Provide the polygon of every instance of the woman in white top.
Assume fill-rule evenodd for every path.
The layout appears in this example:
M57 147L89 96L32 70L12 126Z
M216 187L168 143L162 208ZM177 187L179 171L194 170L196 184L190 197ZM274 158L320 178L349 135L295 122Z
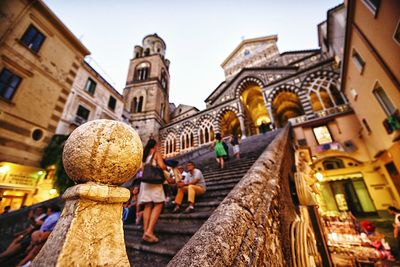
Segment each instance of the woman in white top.
M156 243L160 240L154 235L154 229L158 219L163 207L163 203L165 202L165 196L162 184L154 184L146 183L142 181L140 186L140 190L138 200L139 200L139 204L144 205L143 220L144 233L142 239L149 243ZM144 149L143 159L143 163L150 163L150 160L153 166L157 166L163 170L168 169L164 163L162 156L158 151L157 143L154 139L150 139L146 145Z

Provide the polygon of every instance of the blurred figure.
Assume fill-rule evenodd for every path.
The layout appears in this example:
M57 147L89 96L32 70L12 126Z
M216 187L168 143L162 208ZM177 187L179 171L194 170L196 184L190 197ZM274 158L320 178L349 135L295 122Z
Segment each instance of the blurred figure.
M11 210L11 206L5 206L2 214L6 214L7 213Z
M239 139L236 134L231 134L230 137L230 142L233 148L233 156L237 158L235 159L240 159L240 154Z
M224 157L228 156L227 155L226 151L223 144L222 137L220 133L217 133L215 138L216 138L212 146L214 149L216 160L218 162L220 169L223 169L224 167Z
M144 233L142 238L144 242L152 243L156 243L160 241L154 234L154 229L157 222L165 201L165 196L162 184L153 184L147 183L142 180L140 187L139 195L138 199L140 205L144 205L143 220ZM143 164L148 163L165 171L167 168L161 155L158 151L157 143L154 139L150 139L147 143L144 149L143 158Z

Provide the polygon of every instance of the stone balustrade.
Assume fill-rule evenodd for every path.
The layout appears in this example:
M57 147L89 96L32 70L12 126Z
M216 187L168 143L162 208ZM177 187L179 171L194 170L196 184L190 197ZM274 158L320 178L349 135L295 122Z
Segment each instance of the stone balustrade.
M275 139L262 154L250 170L224 200L208 220L170 262L168 266L199 266L204 267L211 266L215 267L222 266L289 266L291 261L290 246L290 224L296 217L295 207L292 200L290 187L293 186L293 153L289 136L290 126L287 126Z
M137 133L129 126L121 122L106 120L95 120L82 125L72 132L65 145L63 153L63 163L68 176L79 184L70 188L64 193L63 198L66 202L62 214L49 238L33 262L32 266L130 266L126 251L123 233L122 214L122 204L128 200L130 196L129 190L117 186L132 178L140 166L143 152L141 141Z

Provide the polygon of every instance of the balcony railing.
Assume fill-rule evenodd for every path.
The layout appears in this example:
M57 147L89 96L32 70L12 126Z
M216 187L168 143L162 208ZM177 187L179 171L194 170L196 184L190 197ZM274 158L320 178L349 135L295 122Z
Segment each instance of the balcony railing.
M392 134L395 131L400 130L400 114L397 110L396 113L395 113L387 118L383 121L383 124L388 134Z
M314 112L313 114L309 115L304 115L293 118L290 118L289 121L293 126L321 118L333 116L340 114L345 113L352 111L352 110L349 104L344 104L342 105L336 106L331 108L320 111Z

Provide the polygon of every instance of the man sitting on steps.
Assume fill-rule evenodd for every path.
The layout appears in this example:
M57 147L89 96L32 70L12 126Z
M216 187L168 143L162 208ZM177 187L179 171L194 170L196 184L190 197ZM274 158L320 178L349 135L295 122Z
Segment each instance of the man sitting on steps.
M184 193L188 193L188 198L189 206L185 209L184 213L189 213L194 212L195 196L199 196L204 194L206 190L206 184L202 172L198 169L196 169L194 164L191 160L187 164L187 169L188 173L183 181L177 183L178 191L175 200L176 205L172 212L176 213L180 211L180 206L184 197Z

